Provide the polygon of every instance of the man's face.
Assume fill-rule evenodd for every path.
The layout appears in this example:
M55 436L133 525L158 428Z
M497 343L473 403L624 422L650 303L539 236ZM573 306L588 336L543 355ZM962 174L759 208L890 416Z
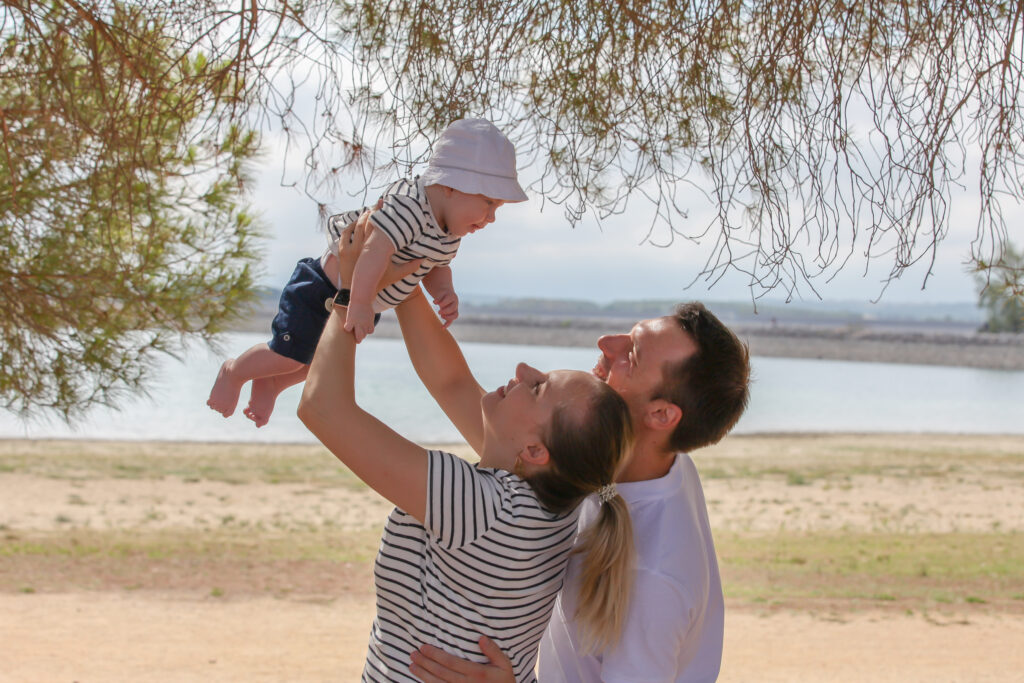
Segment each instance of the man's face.
M601 354L592 374L603 380L625 399L635 417L639 414L663 382L663 368L666 363L678 364L697 351L697 346L693 340L671 316L642 321L636 324L628 334L601 336L597 342Z

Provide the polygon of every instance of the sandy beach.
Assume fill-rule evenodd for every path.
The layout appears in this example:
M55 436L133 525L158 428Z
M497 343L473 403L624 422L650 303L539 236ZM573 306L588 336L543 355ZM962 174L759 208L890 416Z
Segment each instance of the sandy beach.
M4 653L0 681L345 681L358 679L373 611L372 560L388 505L317 446L288 446L11 440L0 442L0 637ZM735 437L697 454L718 546L728 607L722 681L1024 681L1024 437L808 435ZM464 444L446 448L469 455Z

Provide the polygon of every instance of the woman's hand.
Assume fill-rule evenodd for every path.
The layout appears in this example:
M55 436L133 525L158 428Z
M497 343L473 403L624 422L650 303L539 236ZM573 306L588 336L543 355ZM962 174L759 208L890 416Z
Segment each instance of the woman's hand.
M353 273L357 262L369 236L375 229L369 219L371 212L367 210L355 222L347 226L340 234L338 244L338 267L342 282L351 287ZM422 259L397 265L390 261L377 287L378 292L385 287L400 280L416 271L422 263ZM382 206L382 200L377 203L376 210Z

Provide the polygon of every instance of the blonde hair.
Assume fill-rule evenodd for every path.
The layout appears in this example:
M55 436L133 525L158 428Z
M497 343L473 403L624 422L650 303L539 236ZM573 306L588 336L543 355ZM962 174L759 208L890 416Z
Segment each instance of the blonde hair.
M585 652L599 652L616 643L621 635L632 592L635 558L633 532L628 507L622 496L616 495L608 501L601 503L599 518L581 534L581 541L573 551L584 556L580 581L576 614L581 641Z
M564 406L555 409L543 440L550 456L550 467L529 477L528 481L544 506L554 512L566 512L576 507L587 496L612 483L631 453L633 438L631 418L627 404L617 393L605 384L595 380L594 391L581 415L575 416ZM632 526L627 505L621 496L615 495L608 502L602 503L599 518L581 536L581 541L573 552L583 555L582 572L576 617L585 649L597 652L615 644L619 639L628 609L634 570L634 548Z

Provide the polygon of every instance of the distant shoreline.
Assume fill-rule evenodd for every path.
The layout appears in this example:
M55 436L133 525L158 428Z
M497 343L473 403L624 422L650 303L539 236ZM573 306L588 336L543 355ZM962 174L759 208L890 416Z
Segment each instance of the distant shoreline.
M747 343L753 356L970 367L1000 370L1024 370L1024 335L979 333L965 330L948 331L849 324L842 325L800 324L756 325L726 322ZM519 316L470 314L461 317L449 328L459 341L470 342L557 346L594 347L600 335L628 332L636 319L605 317ZM400 329L392 313L385 313L375 333L384 338L400 338ZM238 327L238 331L269 332L269 320L254 319Z
M730 326L749 346L753 356L917 364L984 368L1002 370L1024 370L1024 335L876 329L857 326L764 325L756 326L738 324ZM459 318L450 328L459 341L536 345L593 347L600 335L627 332L635 321L623 319L574 319L539 317L482 316L474 315ZM376 333L386 338L401 337L397 321L391 316L383 318Z

